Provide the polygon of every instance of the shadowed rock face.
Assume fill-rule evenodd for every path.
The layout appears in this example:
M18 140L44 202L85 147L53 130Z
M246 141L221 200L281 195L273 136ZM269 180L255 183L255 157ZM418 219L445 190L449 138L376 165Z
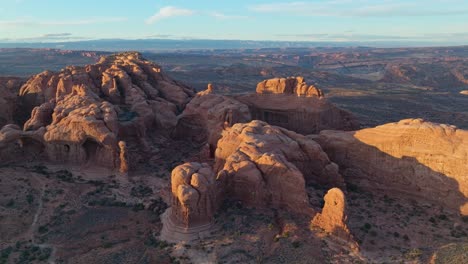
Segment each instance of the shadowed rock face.
M268 80L261 82L257 85L257 93L238 96L236 98L249 107L253 119L261 120L273 125L280 126L298 133L305 134L314 134L326 129L347 130L355 130L359 128L359 123L355 117L350 113L337 107L325 99L322 91L314 86L307 86L302 77L289 78L279 78Z
M339 164L346 181L354 183L371 189L388 190L392 192L403 192L409 195L434 201L451 208L459 209L462 214L468 215L468 131L462 130L452 126L427 122L420 119L407 119L396 123L391 123L373 128L360 130L355 132L322 131L317 140L333 161Z
M21 88L19 94L19 105L31 112L30 118L25 122L24 131L35 131L45 127L43 138L48 158L54 161L72 162L80 164L85 162L92 161L98 164L113 167L118 167L118 144L119 139L137 138L144 146L145 138L151 136L148 132L168 133L175 127L177 114L179 114L194 94L193 90L174 81L161 73L161 68L157 65L141 58L140 54L131 52L102 57L98 63L82 67L70 66L57 73L47 71L31 77Z
M13 123L17 117L17 94L21 86L24 82L24 80L20 78L12 77L0 77L0 127L4 126L4 125Z
M221 136L221 132L226 128L231 127L233 124L247 122L251 120L249 109L246 105L232 98L214 93L212 85L209 85L207 90L198 93L187 105L184 111L178 118L177 125L174 134L176 138L189 140L197 144L208 143L213 153L216 146L217 142Z

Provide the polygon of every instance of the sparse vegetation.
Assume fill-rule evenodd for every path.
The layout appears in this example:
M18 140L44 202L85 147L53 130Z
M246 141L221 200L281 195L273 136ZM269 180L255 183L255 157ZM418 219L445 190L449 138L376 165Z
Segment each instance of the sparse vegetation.
M131 196L138 197L140 198L147 197L153 194L153 190L150 187L146 186L139 185L135 187L132 187L131 192Z

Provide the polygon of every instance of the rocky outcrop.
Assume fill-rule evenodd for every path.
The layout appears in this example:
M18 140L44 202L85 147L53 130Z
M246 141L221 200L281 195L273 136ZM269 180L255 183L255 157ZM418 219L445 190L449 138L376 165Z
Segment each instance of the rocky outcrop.
M330 233L344 239L350 239L351 236L348 228L346 222L347 222L346 203L345 194L338 188L333 188L328 191L324 197L324 201L325 203L321 213L318 213L312 220L311 224L324 230L328 233Z
M209 164L192 162L193 163L186 163L177 167L172 171L171 178L171 191L172 195L170 207L163 218L164 226L160 236L165 240L172 241L179 241L183 240L188 241L204 236L208 233L213 223L214 214L219 206L220 202L217 197L219 189L217 188L216 177Z
M299 96L312 97L316 97L320 98L324 96L323 92L319 89L312 85L309 85L305 82L303 77L289 77L287 78L277 78L261 81L263 82L258 83L256 90L257 94L287 94Z
M372 191L387 191L406 194L413 197L420 197L460 211L463 215L468 215L468 131L459 129L453 126L426 122L420 119L408 119L398 122L352 132L328 131L322 131L316 139L331 159L338 164L346 181L351 182Z
M23 110L32 113L24 126L25 131L45 130L43 139L48 157L53 161L80 163L90 162L118 169L118 143L121 139L140 142L144 147L147 138L156 133L169 135L176 125L176 117L195 94L193 90L172 80L163 74L159 66L142 58L140 54L129 52L104 57L96 64L83 67L70 66L57 73L46 71L30 78L19 90L19 104Z
M355 130L359 128L359 123L355 117L350 113L341 109L329 102L324 98L320 99L317 97L299 97L291 95L261 94L250 94L235 97L241 102L248 105L253 120L254 119L261 120L273 125L280 126L285 128L305 135L318 133L322 130L334 129L339 130Z
M118 143L120 151L119 152L120 162L120 166L119 171L124 174L128 173L129 168L128 159L127 147L125 142L123 141L121 141Z
M217 142L221 136L222 131L236 123L241 123L251 121L251 116L248 107L244 104L232 98L214 93L213 87L209 85L207 90L198 93L187 105L183 113L177 118L177 125L174 134L176 138L189 140L198 144L204 144L208 143L212 152L216 149Z
M42 128L35 131L23 131L16 125L10 124L3 127L0 131L0 164L4 164L13 161L18 161L18 159L25 162L32 161L37 161L46 158L46 152L45 143L43 137L45 132L45 128Z
M331 162L318 144L308 138L285 129L269 125L264 122L255 120L245 124L236 124L222 133L222 138L219 140L215 155L215 171L218 171L218 178L227 186L226 195L252 206L282 208L297 212L308 212L309 205L305 187L306 181L319 183L330 186L342 186L343 182L339 174L337 165Z
M16 113L18 109L17 104L17 93L23 81L21 78L11 77L0 77L0 128L7 124L11 124L15 122Z

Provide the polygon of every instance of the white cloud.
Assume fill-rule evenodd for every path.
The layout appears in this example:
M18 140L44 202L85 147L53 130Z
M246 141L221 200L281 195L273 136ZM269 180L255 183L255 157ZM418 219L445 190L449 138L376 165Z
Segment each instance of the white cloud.
M189 16L194 14L195 13L193 10L174 7L172 6L167 6L162 8L156 13L152 16L147 19L146 22L148 24L153 24L161 20L166 19L171 17L182 16Z
M262 13L281 13L291 15L316 16L360 17L378 17L401 16L431 16L454 15L461 15L468 14L468 8L459 8L457 4L458 0L453 0L439 1L441 0L425 1L420 0L412 1L389 0L376 2L367 0L331 0L320 2L286 2L254 5L247 7L252 11ZM447 3L441 8L437 3Z
M209 14L215 18L221 20L244 19L248 18L247 16L233 15L229 15L219 12L213 12Z

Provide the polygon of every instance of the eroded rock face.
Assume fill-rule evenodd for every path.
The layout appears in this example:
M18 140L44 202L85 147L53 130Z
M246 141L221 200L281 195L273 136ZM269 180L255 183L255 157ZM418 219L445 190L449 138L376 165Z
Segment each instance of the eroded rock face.
M78 163L93 162L100 165L117 168L118 164L118 141L132 138L144 145L145 139L153 133L169 134L176 126L176 117L194 95L193 90L172 80L163 74L159 66L142 58L140 54L131 52L102 57L98 63L82 67L69 66L58 73L46 71L30 78L19 90L19 103L23 110L31 112L30 120L25 121L24 131L35 131L43 128L45 131L43 139L49 159L56 161Z
M262 120L270 124L283 127L290 130L303 134L314 134L326 129L347 130L355 130L359 128L359 123L355 117L350 113L337 107L323 98L323 93L318 89L312 86L307 86L301 77L296 78L280 79L273 79L261 82L257 87L257 94L240 95L235 98L248 106L253 119Z
M309 85L305 82L303 77L289 77L287 78L277 78L261 81L263 82L258 83L256 90L257 94L289 94L299 96L312 97L316 97L320 98L324 96L323 92L319 89L312 85Z
M176 138L183 139L188 139L193 142L200 144L208 143L213 153L216 148L217 142L221 136L222 131L236 123L241 123L251 121L251 116L248 107L244 104L232 98L214 93L213 88L210 84L207 90L198 93L187 105L183 113L178 117L177 126L174 134Z
M214 214L218 208L221 202L218 198L221 189L217 185L216 176L211 168L208 164L204 163L190 162L178 166L172 171L171 178L171 207L162 215L163 227L161 234L161 238L168 241L189 241L197 239L207 235L212 227Z
M119 144L119 149L120 149L119 153L120 161L120 167L119 171L124 174L128 173L129 169L128 158L127 147L125 142L123 141L121 141L117 144Z
M16 125L10 124L3 127L0 131L0 164L4 164L13 161L17 161L18 157L20 157L22 161L37 161L46 158L46 146L43 137L45 132L45 128L42 128L35 131L23 131Z
M171 178L172 200L172 221L178 225L189 228L211 223L218 204L217 198L216 181L216 177L210 166L205 163L199 163L193 162L191 163L186 163L177 167L172 171Z
M279 208L284 208L297 212L307 212L310 208L305 188L306 180L332 186L341 186L344 182L339 174L337 165L331 162L317 143L303 136L279 127L271 126L264 122L255 120L249 123L237 124L222 132L222 138L219 140L215 155L215 171L218 171L218 177L225 185L227 189L226 194L230 197L240 200L249 205L263 207L269 206Z
M7 124L15 123L15 116L17 109L17 93L21 85L24 81L20 78L12 77L0 77L0 128Z
M325 203L321 213L319 213L315 216L311 222L312 226L316 226L321 228L327 232L335 235L344 239L350 239L350 233L346 223L347 222L346 203L345 194L338 188L332 188L325 194L324 199Z
M427 122L420 119L407 119L396 123L391 123L373 128L365 129L353 132L322 131L317 140L333 161L339 165L345 180L374 191L379 190L385 190L393 192L402 192L414 197L421 197L438 203L451 208L459 209L462 214L468 215L468 131L462 130L452 126Z

